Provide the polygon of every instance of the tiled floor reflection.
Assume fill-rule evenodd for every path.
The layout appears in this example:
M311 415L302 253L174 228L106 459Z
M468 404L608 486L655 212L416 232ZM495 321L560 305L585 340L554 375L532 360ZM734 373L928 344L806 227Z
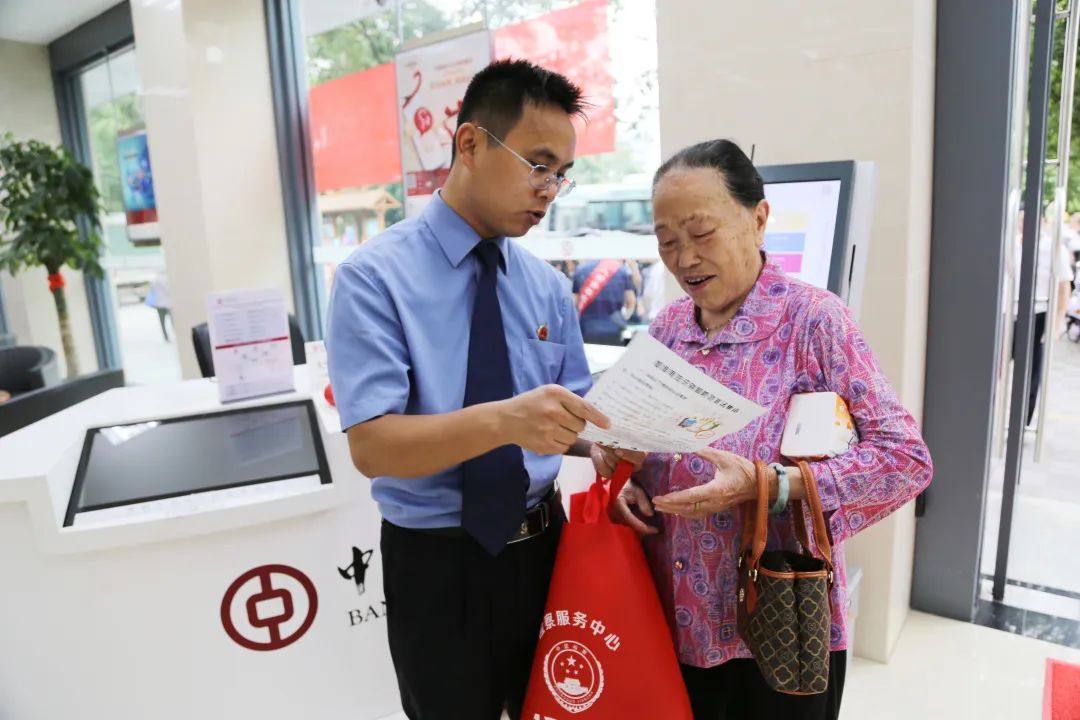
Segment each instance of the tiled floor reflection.
M991 600L990 587L997 557L998 528L1001 511L1003 457L991 457L983 540L982 575L977 623L1078 648L1080 615L1080 560L1075 549L1080 546L1080 416L1080 344L1060 339L1054 349L1043 461L1035 463L1036 433L1027 431L1024 438L1024 453L1013 518L1008 569L1009 582L1000 606Z
M841 720L970 720L1041 720L1046 658L1052 657L1080 664L1080 650L971 624L913 612L908 618L890 662L883 664L857 658L849 669L841 713ZM1033 631L1039 628L1038 612L1029 617L991 608L982 612L1000 618L1002 624L1023 628L1026 620Z
M976 624L1068 647L1080 649L1080 622L1027 609L1014 607L990 600L980 600L975 620Z

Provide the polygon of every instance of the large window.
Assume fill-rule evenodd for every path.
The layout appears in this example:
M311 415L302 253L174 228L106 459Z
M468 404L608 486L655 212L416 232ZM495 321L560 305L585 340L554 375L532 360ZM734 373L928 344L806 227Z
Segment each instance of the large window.
M345 4L326 0L301 0L311 149L319 225L311 234L319 317L325 317L325 304L337 265L359 245L422 206L423 195L441 183L438 165L447 166L457 107L438 98L433 114L399 117L399 106L409 103L410 93L425 92L417 74L404 59L417 48L479 47L492 58L525 58L565 74L582 86L592 106L588 123L578 127L577 189L557 202L544 224L522 239L523 244L567 273L568 283L582 284L582 263L607 259L622 263L638 297L645 288L641 268L657 260L648 182L659 160L658 100L654 3L647 0L440 0L388 3L371 0ZM627 325L643 322L647 315L647 302L628 309ZM462 32L489 30L487 40L462 40ZM442 66L433 59L428 67L435 73Z
M159 238L154 230L137 233L136 228L156 228L156 223L145 222L156 215L142 109L139 77L133 47L112 54L81 72L78 77L84 115L80 120L84 125L92 168L101 197L104 211L101 221L104 244L102 261L107 280L123 370L129 384L148 384L180 380L180 368L170 314L170 304L165 277L165 264Z

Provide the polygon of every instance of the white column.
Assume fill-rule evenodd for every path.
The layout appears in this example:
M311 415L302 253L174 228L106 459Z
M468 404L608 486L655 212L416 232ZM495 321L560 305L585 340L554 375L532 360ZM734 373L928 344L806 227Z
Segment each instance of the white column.
M204 298L208 292L241 288L280 288L292 308L292 296L279 172L264 14L262 0L183 0L168 2L132 2L138 66L144 95L143 101L167 271L184 377L199 376L190 340L190 327L206 320Z

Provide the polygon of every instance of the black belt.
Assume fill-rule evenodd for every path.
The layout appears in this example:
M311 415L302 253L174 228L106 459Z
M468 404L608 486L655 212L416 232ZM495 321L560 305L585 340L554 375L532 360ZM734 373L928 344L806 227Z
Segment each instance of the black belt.
M519 527L506 544L512 544L526 540L541 534L551 526L561 511L561 494L554 485L549 492L534 506L527 511ZM417 532L455 538L462 538L468 536L462 527L445 527L439 528L413 529Z

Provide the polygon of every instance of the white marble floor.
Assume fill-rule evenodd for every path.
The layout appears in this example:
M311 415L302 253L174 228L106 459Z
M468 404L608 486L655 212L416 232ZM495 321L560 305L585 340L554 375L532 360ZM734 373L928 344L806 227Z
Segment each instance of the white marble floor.
M1050 657L1080 664L1080 650L1065 647L1005 632L916 612L911 612L893 656L887 665L857 658L849 670L841 716L843 720L909 720L913 718L959 720L1037 720L1041 719L1046 660Z
M1046 659L1051 657L1080 664L1080 651L1005 632L911 611L890 663L884 664L857 658L848 670L840 720L1041 720ZM402 714L385 720L406 720Z

